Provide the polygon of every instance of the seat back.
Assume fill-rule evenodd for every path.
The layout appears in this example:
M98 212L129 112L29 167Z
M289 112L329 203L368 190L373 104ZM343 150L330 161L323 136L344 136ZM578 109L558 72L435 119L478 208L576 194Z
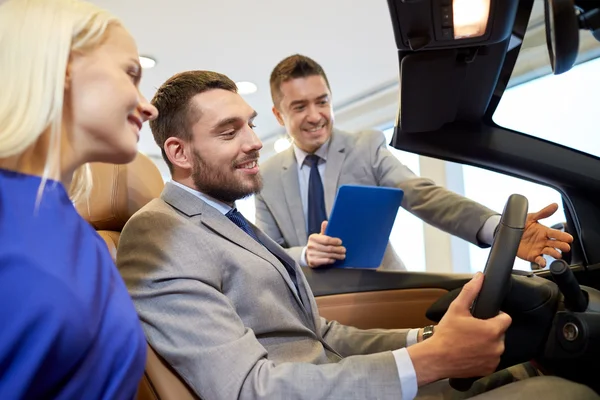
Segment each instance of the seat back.
M139 153L133 162L123 165L117 165L101 163L90 163L93 180L93 188L89 199L80 202L75 205L81 216L95 228L99 235L104 239L112 256L115 261L121 231L125 224L132 215L154 198L159 197L164 186L164 182L156 165L146 156ZM148 345L147 352L147 359L145 372L139 387L137 400L187 400L198 399L192 390L185 384L165 361Z
M162 358L148 345L146 368L144 375L139 386L137 400L200 400L193 391L188 387Z
M76 204L76 208L82 217L93 226L106 243L112 256L116 261L116 252L121 231L125 224L132 215L154 198L159 197L164 185L163 180L158 169L148 157L139 153L132 163L121 165L98 163L91 163L93 186L91 194L87 200L83 200Z

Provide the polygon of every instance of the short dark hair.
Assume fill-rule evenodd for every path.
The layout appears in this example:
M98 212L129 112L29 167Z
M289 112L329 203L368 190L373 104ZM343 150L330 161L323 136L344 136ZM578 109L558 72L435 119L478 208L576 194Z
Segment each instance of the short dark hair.
M331 90L328 79L322 67L317 62L310 58L299 54L295 54L286 58L279 62L273 70L270 77L270 88L273 105L278 106L282 96L281 91L281 85L285 82L293 79L310 77L311 76L321 76L325 81L329 90Z
M231 79L222 74L210 71L195 70L183 72L175 75L170 78L158 89L151 102L157 109L159 113L157 118L149 123L155 141L161 149L162 155L169 169L173 174L173 166L166 155L164 144L169 137L176 137L189 142L192 138L191 126L197 122L202 112L194 107L190 99L199 94L214 89L222 89L237 93L237 86Z

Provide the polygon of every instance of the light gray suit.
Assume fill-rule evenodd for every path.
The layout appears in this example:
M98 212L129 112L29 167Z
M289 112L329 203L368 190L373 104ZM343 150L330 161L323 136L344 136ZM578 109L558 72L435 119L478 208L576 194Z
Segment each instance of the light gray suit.
M314 298L301 270L283 249L261 232L256 233L267 248L259 244L218 211L190 193L168 182L160 199L155 199L132 217L123 230L119 246L117 263L138 311L149 343L203 399L323 399L328 398L401 399L401 385L392 351L405 346L407 330L361 330L326 321L319 316ZM285 268L277 257L294 267L298 278L299 296Z
M324 175L324 186L326 209L328 216L331 211L338 188L345 184L358 184L401 188L405 192L402 207L429 224L482 247L487 245L478 242L477 235L487 219L497 213L473 201L434 184L431 180L419 177L404 165L387 149L383 133L379 131L369 130L353 134L334 129L327 157ZM261 170L264 186L260 194L256 196L256 225L285 249L298 262L303 248L307 243L306 221L300 196L299 182L296 159L292 147L274 156L261 165ZM380 269L404 269L399 258L389 243Z
M122 230L117 256L117 264L134 302L149 343L177 372L200 397L206 400L261 399L402 399L397 367L391 350L405 346L407 330L359 330L320 318L313 295L301 270L284 250L259 230L255 231L265 248L240 229L221 213L184 189L168 182L160 198L153 200L133 216ZM572 399L590 398L590 390L563 382L536 381L530 384L522 382L475 397L482 400L498 400L508 398L528 399L534 393L550 400L567 392ZM419 398L436 399L443 397L448 388L443 384L425 387ZM282 263L292 265L298 278L299 294Z

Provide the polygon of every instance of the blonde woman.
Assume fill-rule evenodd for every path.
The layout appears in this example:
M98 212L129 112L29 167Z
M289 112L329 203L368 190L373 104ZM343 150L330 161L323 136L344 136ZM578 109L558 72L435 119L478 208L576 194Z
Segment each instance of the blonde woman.
M103 241L77 213L72 204L74 197L85 196L90 184L84 165L89 162L127 163L135 158L141 125L157 116L157 110L145 100L138 88L141 73L135 41L114 17L88 3L76 0L10 0L0 3L0 399L44 398L71 399L133 399L145 362L145 339L134 308Z

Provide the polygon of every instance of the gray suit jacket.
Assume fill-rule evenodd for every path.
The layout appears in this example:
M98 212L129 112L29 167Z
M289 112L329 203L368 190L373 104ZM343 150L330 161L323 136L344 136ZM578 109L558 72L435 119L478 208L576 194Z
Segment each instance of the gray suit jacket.
M258 229L256 233L265 246L259 244L218 211L187 191L168 182L160 198L152 201L130 219L123 231L119 243L117 264L135 304L149 343L203 399L306 399L359 398L372 399L401 398L401 386L392 350L405 346L407 330L360 330L320 318L314 298L301 269L280 247ZM294 267L298 278L299 294L286 270L277 257Z
M324 188L327 215L330 214L338 188L345 184L359 184L375 186L398 187L405 192L402 207L426 222L438 228L482 247L487 246L477 241L477 234L487 219L497 213L477 203L437 185L431 180L419 177L404 165L387 149L383 132L370 130L352 134L334 129L328 153L324 176ZM296 159L292 147L274 156L261 165L261 170L264 186L260 194L256 196L256 225L285 249L295 260L299 261L303 247L307 244L306 222L301 201ZM381 268L393 270L404 269L399 257L388 243Z

